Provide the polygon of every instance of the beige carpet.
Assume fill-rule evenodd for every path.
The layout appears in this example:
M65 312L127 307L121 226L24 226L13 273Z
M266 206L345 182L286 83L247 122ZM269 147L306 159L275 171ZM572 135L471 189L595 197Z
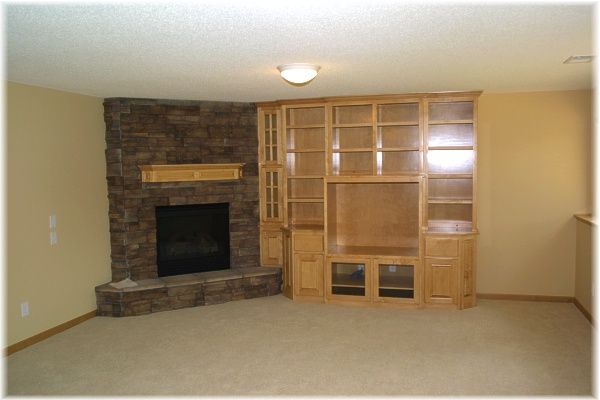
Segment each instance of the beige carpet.
M294 303L280 295L270 297L126 318L98 317L6 358L8 395L478 395L579 395L591 393L591 326L572 304L481 300L477 308L462 311L438 309L405 310Z

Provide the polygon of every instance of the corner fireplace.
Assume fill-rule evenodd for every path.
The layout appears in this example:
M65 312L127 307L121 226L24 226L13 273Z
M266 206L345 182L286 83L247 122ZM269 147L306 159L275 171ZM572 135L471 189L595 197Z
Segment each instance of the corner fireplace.
M229 203L218 203L214 204L183 205L173 206L156 206L157 265L157 271L159 277L227 269L230 269L229 213Z

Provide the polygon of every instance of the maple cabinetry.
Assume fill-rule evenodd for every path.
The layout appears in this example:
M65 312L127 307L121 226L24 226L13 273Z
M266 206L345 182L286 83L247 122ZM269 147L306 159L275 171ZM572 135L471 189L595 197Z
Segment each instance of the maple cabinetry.
M259 104L259 136L261 140L261 231L265 238L261 246L270 246L273 251L261 252L263 265L275 265L275 252L281 254L284 276L284 294L295 299L334 302L368 303L375 305L409 306L448 305L464 308L476 305L475 282L476 212L477 100L479 92L463 93L392 95L281 101ZM277 248L274 231L282 229L281 250Z

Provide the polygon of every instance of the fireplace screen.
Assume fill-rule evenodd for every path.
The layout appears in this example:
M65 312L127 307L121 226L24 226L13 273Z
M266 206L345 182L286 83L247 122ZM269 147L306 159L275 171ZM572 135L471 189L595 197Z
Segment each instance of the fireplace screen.
M229 228L229 203L224 203L212 204L169 206L156 207L157 235L157 264L159 277L217 270L228 269L230 265Z

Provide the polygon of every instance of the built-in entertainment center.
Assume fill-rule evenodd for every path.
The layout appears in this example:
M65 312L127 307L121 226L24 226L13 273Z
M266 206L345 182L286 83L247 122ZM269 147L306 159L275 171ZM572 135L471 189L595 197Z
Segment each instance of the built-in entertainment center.
M464 308L476 305L475 282L475 249L477 230L476 217L477 101L480 92L462 92L326 98L265 102L258 104L261 261L262 266L283 266L283 290L285 295L294 300L416 307L442 305Z

